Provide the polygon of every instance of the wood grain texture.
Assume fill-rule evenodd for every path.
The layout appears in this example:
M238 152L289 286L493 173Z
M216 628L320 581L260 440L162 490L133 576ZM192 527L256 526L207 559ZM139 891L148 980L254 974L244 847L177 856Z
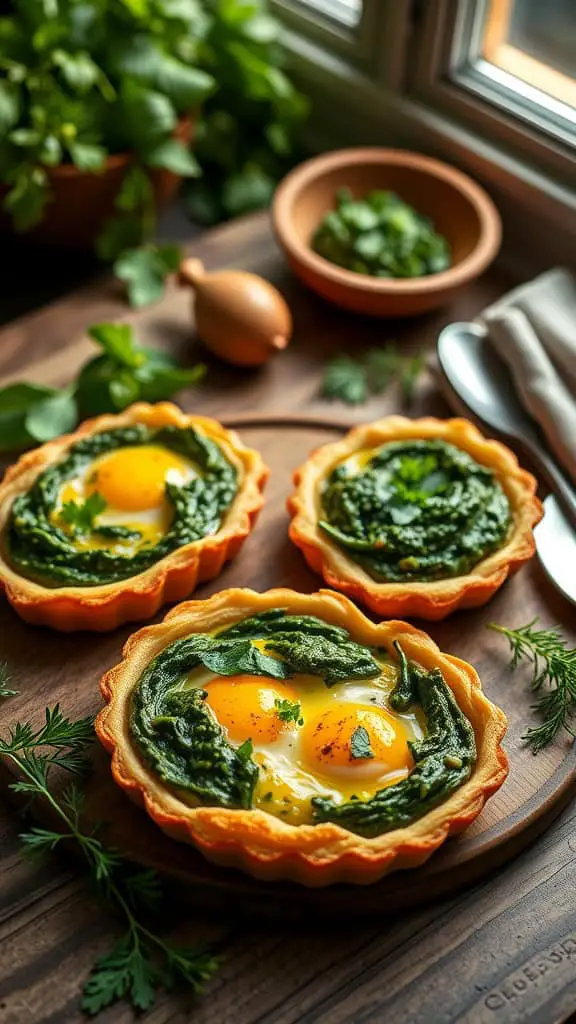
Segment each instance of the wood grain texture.
M575 810L570 807L537 843L503 870L453 896L401 914L383 914L364 922L345 912L323 928L313 913L294 926L283 915L266 923L238 915L241 903L224 899L225 915L186 908L174 924L181 938L209 937L226 954L225 964L201 1001L163 996L146 1021L252 1024L375 1022L398 1018L420 1024L460 1021L478 1022L562 1021L576 1006ZM331 309L309 295L288 275L272 241L265 217L254 217L207 234L192 250L210 266L241 266L262 273L281 288L295 311L296 334L289 351L258 373L230 370L209 360L210 372L202 387L183 396L184 408L225 418L264 413L327 414L316 394L322 364L328 354L397 338L408 351L433 344L439 328L451 319L468 319L512 283L495 272L479 281L448 310L410 323L364 321ZM94 957L111 943L115 926L94 903L73 860L57 857L39 871L20 860L13 812L7 809L0 828L0 1023L82 1021L77 1003L82 981ZM101 666L115 663L129 628L103 637L60 637L23 625L4 604L0 609L0 655L19 664L16 681L24 695L2 705L0 721L12 720L25 693L33 691L37 717L59 694L67 711L85 709L87 691L94 708L100 703L95 687ZM504 641L480 627L483 616L517 626L538 609L544 623L560 622L569 631L572 615L533 563L509 583L485 611L461 614L428 629L443 647L484 665L484 675L515 708L511 743L517 744L529 698L524 675L508 676ZM118 315L120 305L104 284L65 300L0 332L0 374L61 383L89 352L81 333L85 324ZM284 470L270 479L266 512L240 557L203 595L238 581L261 588L278 584L314 589L318 584L277 525L286 484ZM161 304L137 316L139 333L145 342L165 345L190 361L201 353L193 337L187 297L174 290ZM500 811L495 797L480 820L491 827L519 790L528 795L542 764L550 773L568 750L562 745L536 759L525 753L517 778L504 786ZM399 410L399 395L393 391L358 410L342 409L343 419L352 423ZM419 391L412 413L448 413L431 373ZM268 429L257 425L242 430L247 440L269 451L273 468L275 442ZM101 1015L104 1023L133 1021L131 1010L118 1006ZM147 846L157 831L134 809L142 826L140 845ZM308 429L302 447L330 439L329 431ZM288 448L293 466L301 459L295 434ZM104 802L124 799L110 783ZM276 901L273 888L262 901L265 911ZM264 565L259 555L265 544L268 558ZM327 410L340 419L339 405ZM106 755L97 752L104 773ZM192 896L200 905L203 888Z

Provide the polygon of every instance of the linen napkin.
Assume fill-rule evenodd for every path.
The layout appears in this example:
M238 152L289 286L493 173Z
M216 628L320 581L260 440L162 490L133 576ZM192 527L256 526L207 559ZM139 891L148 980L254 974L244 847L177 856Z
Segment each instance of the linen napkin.
M511 373L519 398L526 409L541 426L552 452L576 485L576 277L566 269L556 268L515 289L483 311L477 320L485 329L497 353L506 363Z

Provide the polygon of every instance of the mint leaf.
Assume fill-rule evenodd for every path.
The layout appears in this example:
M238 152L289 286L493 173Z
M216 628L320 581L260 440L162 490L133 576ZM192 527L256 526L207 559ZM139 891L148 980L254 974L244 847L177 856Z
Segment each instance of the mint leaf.
M25 421L25 427L31 437L36 441L45 442L74 429L78 420L78 409L74 395L70 389L64 389L32 406L26 416Z
M180 261L180 248L172 245L156 246L149 245L138 249L129 250L119 256L114 265L114 271L117 277L126 283L130 304L134 307L140 307L158 300L163 296L165 281L169 274L177 269Z
M363 726L357 726L352 735L350 743L350 756L352 760L361 759L373 759L374 755L371 748L370 739L368 732Z
M222 203L227 213L231 216L260 209L269 205L275 188L275 181L261 168L254 164L249 164L242 170L229 176L225 182L222 193Z
M103 147L98 145L75 141L68 143L68 150L73 163L79 170L95 173L103 169L107 155L107 150Z
M86 333L101 347L106 354L123 366L134 368L144 364L146 357L144 351L136 343L132 327L126 324L110 323L101 323L90 327Z
M200 166L188 147L182 142L176 139L166 139L147 154L146 162L149 166L165 168L178 175L189 177L198 177L201 173Z
M65 502L60 511L60 518L67 524L74 527L80 533L85 533L90 531L93 527L95 518L106 508L106 502L99 492L95 492L87 498L85 502L77 503L73 501Z

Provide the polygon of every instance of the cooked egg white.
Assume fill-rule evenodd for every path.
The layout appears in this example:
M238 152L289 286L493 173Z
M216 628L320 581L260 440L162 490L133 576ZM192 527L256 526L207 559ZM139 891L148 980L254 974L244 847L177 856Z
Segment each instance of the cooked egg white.
M420 713L398 714L390 709L387 699L397 680L397 668L383 662L381 675L368 681L344 682L328 688L320 677L299 675L286 682L258 676L215 677L205 669L198 669L191 672L185 685L203 688L207 693L206 704L223 729L230 744L239 746L248 739L253 743L253 758L261 767L254 795L254 805L294 824L311 822L310 798L325 795L340 804L353 798L368 799L378 790L405 778L413 766L413 760L406 742L424 737L424 720ZM371 757L354 757L352 736L360 726L369 740ZM280 713L286 701L299 706L296 720L284 721Z
M106 508L96 517L95 526L122 526L140 533L140 538L99 538L96 532L74 537L74 544L80 549L107 548L118 554L130 555L143 546L156 544L170 527L172 512L165 495L166 482L182 486L199 473L198 468L190 461L159 445L128 446L106 454L95 460L77 477L65 483L60 491L53 518L60 527L66 529L59 517L62 506L67 502L84 503L93 493L98 493L106 503Z

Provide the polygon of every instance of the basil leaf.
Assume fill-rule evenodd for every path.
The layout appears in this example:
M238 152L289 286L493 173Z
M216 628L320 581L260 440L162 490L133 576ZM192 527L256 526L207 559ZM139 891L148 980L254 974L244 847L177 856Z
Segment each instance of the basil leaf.
M139 397L145 401L154 402L168 399L176 392L195 386L205 375L206 369L203 363L189 369L182 369L157 366L146 364L138 371L137 376L139 383Z

